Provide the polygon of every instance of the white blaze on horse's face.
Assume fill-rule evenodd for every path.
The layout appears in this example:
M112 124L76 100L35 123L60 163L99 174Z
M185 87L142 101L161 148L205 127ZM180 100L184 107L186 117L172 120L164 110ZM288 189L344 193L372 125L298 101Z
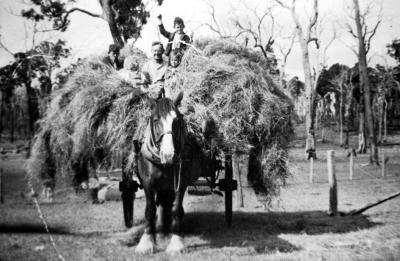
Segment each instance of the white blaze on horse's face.
M176 112L172 110L173 111L170 111L166 117L161 117L161 122L163 126L163 133L165 133L163 137L162 138L160 146L160 155L161 163L164 164L168 164L172 163L175 154L175 150L173 141L172 130L172 125L174 120L177 116Z

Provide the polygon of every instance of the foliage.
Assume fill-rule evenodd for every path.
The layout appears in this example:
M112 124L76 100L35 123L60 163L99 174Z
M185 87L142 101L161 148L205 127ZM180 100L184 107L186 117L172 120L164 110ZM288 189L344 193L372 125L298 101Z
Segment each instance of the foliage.
M332 92L339 94L341 86L345 88L346 82L349 82L350 74L350 68L345 65L339 64L337 63L328 68L323 68L323 69L318 78L316 90L318 94L323 98L327 93Z
M304 82L300 81L298 77L296 76L292 78L287 82L286 87L293 98L296 99L300 96L304 94L305 90L305 86Z
M33 137L34 125L44 111L52 88L51 75L54 69L60 67L60 63L61 59L69 56L70 52L64 41L59 40L55 42L44 41L26 52L15 53L15 61L11 64L0 68L1 82L0 90L2 97L2 106L9 104L7 109L10 115L11 113L15 119L5 125L12 131L17 123L21 121L29 124L31 134ZM27 97L15 97L18 93ZM29 118L24 114L29 112ZM23 88L25 91L16 90ZM8 116L6 115L1 115L2 118ZM21 103L23 99L25 103Z
M38 22L46 19L53 22L53 30L58 30L65 31L68 27L70 23L69 15L73 12L79 11L88 15L106 20L108 24L115 43L122 45L124 45L128 39L132 38L137 39L140 35L143 25L145 25L150 14L146 9L146 6L142 0L98 0L104 13L100 14L94 14L88 11L79 8L68 7L76 1L74 0L30 0L35 7L22 11L22 16L33 21ZM158 4L162 5L162 0L158 0Z
M395 59L396 59L397 62L400 62L400 39L394 39L391 43L387 45L388 50L388 54Z

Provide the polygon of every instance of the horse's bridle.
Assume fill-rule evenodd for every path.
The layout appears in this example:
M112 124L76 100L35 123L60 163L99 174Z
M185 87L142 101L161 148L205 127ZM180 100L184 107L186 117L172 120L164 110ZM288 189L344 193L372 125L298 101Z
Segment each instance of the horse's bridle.
M155 136L154 131L154 119L152 115L149 121L150 121L150 125L151 139L152 139L151 142L155 145L158 150L160 149L160 144L162 139L165 135L170 134L172 135L172 130L163 132L158 138L158 140Z
M157 139L154 132L154 119L152 115L149 120L148 126L150 134L145 139L141 152L142 156L154 164L160 166L165 165L161 163L160 152L160 145L162 138L166 135L173 134L172 130L163 132ZM179 151L178 156L174 159L176 160L174 164L178 164L178 171L174 173L174 192L179 191L181 187L182 163L182 151ZM182 133L179 135L183 135ZM179 149L182 150L182 148Z
M165 131L160 134L159 137L156 137L154 129L154 118L152 115L149 120L148 128L149 128L150 135L148 140L147 137L144 141L142 152L143 156L150 161L157 165L164 165L161 163L160 152L160 147L162 139L165 135L171 134L172 135L173 134L172 130ZM178 159L180 159L180 152L177 158Z

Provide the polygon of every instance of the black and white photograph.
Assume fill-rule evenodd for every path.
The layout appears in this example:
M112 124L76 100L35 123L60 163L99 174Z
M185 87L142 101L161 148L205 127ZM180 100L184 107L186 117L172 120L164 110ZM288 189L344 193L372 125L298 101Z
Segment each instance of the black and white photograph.
M303 261L372 260L400 260L400 1L396 0L0 0L0 261L164 261L299 260Z

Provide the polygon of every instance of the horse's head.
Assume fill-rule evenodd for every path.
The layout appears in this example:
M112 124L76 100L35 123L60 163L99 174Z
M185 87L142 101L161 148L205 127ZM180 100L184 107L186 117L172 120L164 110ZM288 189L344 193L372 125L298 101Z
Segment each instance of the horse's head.
M159 158L161 164L172 164L177 157L183 147L184 123L182 114L179 112L178 107L183 97L183 93L180 93L176 99L172 100L168 98L162 98L157 100L149 99L152 109L152 114L149 121L149 127L145 139L146 147L151 153L153 158Z

